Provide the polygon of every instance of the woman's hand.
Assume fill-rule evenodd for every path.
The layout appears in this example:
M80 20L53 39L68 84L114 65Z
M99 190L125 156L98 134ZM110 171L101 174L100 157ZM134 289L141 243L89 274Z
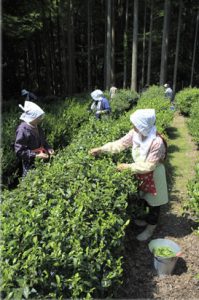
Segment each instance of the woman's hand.
M41 152L37 154L36 153L36 157L43 159L44 159L44 160L49 158L49 155L45 153Z
M51 155L55 154L54 153L54 150L52 149L48 149L48 153Z
M126 169L129 169L129 165L130 164L122 163L117 165L117 169L118 171L122 171Z
M102 153L102 151L100 147L98 148L94 148L89 151L89 154L94 155L92 156L96 156Z

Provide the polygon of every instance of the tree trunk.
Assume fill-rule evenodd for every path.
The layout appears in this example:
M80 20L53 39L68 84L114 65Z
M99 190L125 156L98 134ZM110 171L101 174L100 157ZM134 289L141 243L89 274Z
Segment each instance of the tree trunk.
M57 40L58 54L57 58L58 62L58 67L57 69L58 73L56 77L58 81L57 86L58 95L59 93L60 95L63 89L63 85L62 70L62 51L61 44L60 39L61 41L60 24L60 8L59 10L60 5L60 1L58 0L56 0L56 7L57 11L56 13L57 33Z
M51 12L50 13L49 19L50 33L50 49L51 67L51 77L52 87L52 91L55 96L56 92L56 85L57 87L56 80L56 68L55 70L56 62L55 48L54 33L54 26L53 24Z
M167 74L167 70L168 52L168 46L169 30L170 12L170 0L165 0L164 9L164 17L163 34L162 43L161 58L160 77L160 85L162 85L165 83Z
M107 0L106 5L106 20L107 24L106 29L107 27L106 34L106 54L105 71L105 87L106 89L110 89L111 81L111 74L112 70L111 61L111 24L111 0Z
M62 88L62 92L64 96L65 94L66 96L68 87L67 68L68 70L67 66L66 47L66 34L65 30L66 24L65 17L66 11L65 2L64 0L60 0L59 13L60 11L60 44L61 50L60 55L61 61L62 79L62 84L63 82Z
M45 70L45 79L46 77L45 83L46 81L45 88L45 93L50 94L51 92L51 80L50 73L51 75L50 64L50 51L49 47L46 46L49 45L49 35L48 37L49 28L48 23L46 17L45 8L45 4L42 0L42 12L43 30L43 36L42 41L44 57L46 69Z
M111 7L111 68L111 85L115 85L115 0L112 0Z
M174 67L173 84L173 93L175 96L176 88L176 82L177 76L178 62L179 54L180 38L181 22L182 13L183 1L184 0L179 0L179 8L178 21L177 38L176 44L175 61Z
M134 7L133 28L133 37L132 54L132 65L131 82L131 90L133 90L137 91L137 57L138 39L138 0L134 0Z
M68 33L68 64L69 68L68 77L68 91L69 95L72 95L75 90L75 56L74 37L74 32L73 13L73 7L72 0L69 0L68 3L68 18L67 16L68 24L68 29L67 27Z
M87 53L88 57L87 66L87 86L89 92L91 89L91 4L90 0L87 0L87 47L88 49Z
M146 0L145 1L144 6L145 4L144 14L144 18L143 33L143 47L142 62L142 73L141 84L141 88L142 90L144 86L145 72L145 53L146 37L146 10L147 4Z
M37 55L36 42L33 38L33 41L31 42L32 50L33 64L35 73L34 76L34 89L38 89L40 80L39 79L39 70L38 66L39 58Z
M194 69L195 61L195 56L196 52L197 40L198 31L199 17L199 10L198 10L196 22L195 37L194 41L193 56L192 61L191 74L190 85L192 88L193 82Z
M127 36L128 28L128 16L129 4L129 0L126 0L125 18L125 25L123 41L124 52L123 57L124 63L123 80L123 88L125 89L127 86L127 70L128 54L128 34Z
M153 23L153 8L154 2L155 1L151 0L151 5L150 20L149 37L148 50L148 54L147 71L147 85L150 85L151 77L151 67L152 51L152 39Z

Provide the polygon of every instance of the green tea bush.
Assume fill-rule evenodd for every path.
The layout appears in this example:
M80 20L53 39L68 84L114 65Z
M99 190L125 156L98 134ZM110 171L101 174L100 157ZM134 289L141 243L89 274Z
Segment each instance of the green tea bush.
M122 248L125 229L129 222L127 211L128 199L129 195L135 197L137 190L137 184L130 171L116 172L116 163L131 160L130 151L123 152L115 155L103 155L96 159L88 154L89 149L120 138L131 129L129 117L131 110L119 119L115 120L111 118L100 121L91 117L88 123L84 123L77 135L73 137L72 143L64 149L59 151L48 163L37 162L36 169L30 171L25 179L21 181L17 189L12 191L4 190L2 194L1 215L1 271L2 279L1 290L3 298L12 299L35 298L33 299L96 298L113 297L115 288L121 282L122 274ZM157 112L157 121L158 129L161 133L167 125L158 119L168 113L166 109L159 116Z
M17 129L18 120L20 115L17 108L11 108L8 113L3 113L2 116L2 130L1 151L1 165L2 179L2 183L5 183L9 185L13 180L19 176L18 171L18 166L19 162L16 158L14 151L14 146L16 127Z
M196 171L195 176L192 180L190 180L187 186L189 199L188 200L184 207L184 210L190 214L190 215L194 220L195 221L199 223L199 163L196 164L195 171ZM197 231L199 235L199 225Z
M72 144L56 156L51 163L43 165L39 162L37 168L29 173L25 179L19 186L17 190L12 192L4 191L2 206L2 234L4 238L1 247L2 295L9 298L56 298L102 297L105 292L112 294L114 285L119 283L122 272L121 244L125 228L129 222L126 212L128 194L137 192L131 173L126 172L126 175L116 171L115 164L110 157L95 159L87 154L89 149L95 146L96 142L103 143L113 137L115 129L115 139L120 133L120 128L110 120L104 123L93 120L77 137L77 143Z
M111 112L113 117L116 118L120 116L120 115L134 106L135 106L139 97L139 95L134 91L123 89L118 89L115 95L111 101L110 99ZM109 98L109 96L108 92L105 92L106 97Z
M164 95L164 91L163 87L154 86L150 86L141 96L138 102L137 108L140 109L150 108L155 109L157 118L156 120L156 124L159 129L161 132L170 125L174 115L174 110L173 112L170 108L170 102Z
M197 101L198 101L199 97L199 89L197 88L186 88L176 94L175 99L176 107L182 114L189 115L191 110L192 105Z
M193 104L191 108L190 115L188 122L188 128L190 133L193 137L194 141L199 145L199 97Z

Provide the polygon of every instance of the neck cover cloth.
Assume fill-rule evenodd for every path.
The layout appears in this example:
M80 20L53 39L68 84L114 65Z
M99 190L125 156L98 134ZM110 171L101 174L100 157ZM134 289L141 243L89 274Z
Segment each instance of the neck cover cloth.
M155 110L153 109L140 109L136 111L130 116L130 120L137 129L138 129L139 133L135 132L134 131L133 138L133 149L134 149L138 148L140 152L140 156L141 156L143 160L145 160L151 145L152 141L156 138L156 134L157 130L155 124L156 117L155 114Z
M24 112L20 117L20 120L22 120L26 122L26 123L30 123L32 121L45 114L43 110L36 104L32 102L28 101L25 101L25 103L24 108L20 103L19 106Z

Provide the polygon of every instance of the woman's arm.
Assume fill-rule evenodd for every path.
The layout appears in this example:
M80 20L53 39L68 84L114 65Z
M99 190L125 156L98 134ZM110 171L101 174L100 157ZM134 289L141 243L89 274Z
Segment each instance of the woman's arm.
M36 156L36 154L28 148L28 137L25 131L18 128L16 132L15 147L15 152L17 155L19 157L25 160L30 160L28 161L34 160L34 159Z
M153 171L156 168L157 164L163 160L165 155L165 147L163 142L161 138L159 137L157 137L152 143L147 157L145 161L141 162L137 162L130 164L119 164L117 168L119 170L130 169L133 173L138 174L142 174Z
M124 164L126 163L120 164L117 167L117 168L120 172L121 171L125 169L128 169L132 171L132 173L137 174L144 174L152 171L156 168L157 164L158 163L153 162L149 162L145 161L146 162L138 162L130 164Z
M94 148L90 150L90 154L94 155L94 156L99 154L102 153L118 153L126 149L133 145L132 144L133 130L131 130L124 136L120 139L117 140L113 142L110 142L106 144L101 147L97 148Z

